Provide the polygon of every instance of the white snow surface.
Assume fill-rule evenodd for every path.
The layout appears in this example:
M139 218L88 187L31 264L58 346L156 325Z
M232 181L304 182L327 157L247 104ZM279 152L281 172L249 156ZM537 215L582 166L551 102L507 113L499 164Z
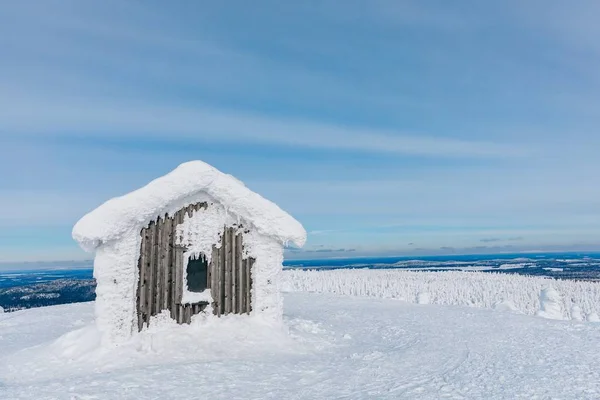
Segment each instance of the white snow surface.
M0 315L0 398L13 400L172 399L434 399L600 399L600 324L550 320L505 312L457 306L417 305L395 300L311 293L287 293L284 322L275 323L257 316L246 317L232 316L180 326L159 317L153 327L118 347L101 347L93 321L93 303L86 303L40 308Z
M154 180L145 186L126 195L109 200L79 220L73 229L73 237L84 250L91 252L104 243L120 239L133 229L138 232L152 220L166 213L175 211L192 202L195 195L204 193L225 207L227 211L251 223L261 234L274 237L284 244L292 243L302 248L306 240L306 232L300 223L273 203L250 190L239 180L201 161L192 161L180 165L170 173Z
M384 298L392 298L419 304L425 300L431 304L468 306L492 309L502 309L511 308L520 313L558 319L573 319L572 311L575 304L576 317L592 321L600 314L600 282L590 282L567 280L557 280L549 278L497 273L446 271L435 272L392 269L386 270L356 269L350 270L285 270L283 274L283 290L289 292L313 292Z

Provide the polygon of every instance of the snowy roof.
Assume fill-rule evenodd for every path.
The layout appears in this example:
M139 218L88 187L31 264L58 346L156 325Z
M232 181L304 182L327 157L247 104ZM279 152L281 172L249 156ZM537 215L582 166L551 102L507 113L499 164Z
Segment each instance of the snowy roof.
M128 194L109 200L80 219L73 228L72 236L85 251L93 251L103 243L119 239L133 229L140 229L166 211L170 205L184 202L189 198L202 192L207 194L220 203L230 212L251 223L262 234L273 237L285 244L290 242L300 247L304 245L306 238L306 232L300 223L272 202L249 190L243 183L232 176L221 172L215 168L201 161L191 161L181 165L166 175L152 181L145 186Z

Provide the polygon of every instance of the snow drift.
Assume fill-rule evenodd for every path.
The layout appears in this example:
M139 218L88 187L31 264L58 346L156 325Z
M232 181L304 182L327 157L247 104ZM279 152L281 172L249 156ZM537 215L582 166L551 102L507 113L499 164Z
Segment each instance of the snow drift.
M294 292L314 292L385 298L393 298L419 304L427 303L445 305L456 305L505 310L556 319L569 319L595 321L600 311L600 283L579 281L556 280L547 278L493 273L448 271L434 272L395 270L290 270L284 271L283 291Z

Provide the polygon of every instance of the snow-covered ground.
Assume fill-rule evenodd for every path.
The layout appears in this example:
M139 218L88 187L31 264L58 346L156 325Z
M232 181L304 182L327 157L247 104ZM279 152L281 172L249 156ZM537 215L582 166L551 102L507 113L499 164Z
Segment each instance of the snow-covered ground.
M285 297L285 326L273 325L258 318L229 317L196 325L147 332L117 349L98 349L96 335L89 325L93 317L93 303L86 303L33 309L0 315L0 399L353 399L534 399L600 399L600 323L549 320L503 311L460 306L416 305L393 299L367 298L311 293L288 293Z
M600 320L600 282L592 282L569 280L559 280L542 277L457 271L428 272L424 271L353 269L355 270L288 270L284 272L284 290L291 292L306 292L329 293L382 298L391 298L420 304L427 303L446 305L460 305L492 309L507 308L526 314L535 315L545 308L540 299L550 300L541 293L546 289L551 287L555 293L551 297L555 311L552 317L558 319L580 319L596 322Z

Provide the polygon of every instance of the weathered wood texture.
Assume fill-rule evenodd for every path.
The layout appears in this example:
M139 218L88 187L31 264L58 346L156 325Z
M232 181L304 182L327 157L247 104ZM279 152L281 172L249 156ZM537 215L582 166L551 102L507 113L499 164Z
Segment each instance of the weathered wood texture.
M212 258L209 268L212 279L210 280L211 292L214 301L212 306L214 314L218 316L231 313L243 314L251 312L251 270L255 260L251 258L243 258L243 234L235 227L225 227L220 242L220 247L214 246Z
M177 245L177 226L183 222L185 217L208 207L207 203L197 203L186 207L178 211L172 216L166 215L158 218L141 231L141 244L138 265L139 278L137 292L138 331L149 324L150 318L165 310L179 323L190 323L192 316L206 309L207 303L182 304L184 269L184 254L187 248ZM251 299L253 258L243 258L243 235L240 231L240 227L225 227L219 243L214 244L207 272L207 286L211 291L213 313L218 316L230 313L250 313L252 309Z

